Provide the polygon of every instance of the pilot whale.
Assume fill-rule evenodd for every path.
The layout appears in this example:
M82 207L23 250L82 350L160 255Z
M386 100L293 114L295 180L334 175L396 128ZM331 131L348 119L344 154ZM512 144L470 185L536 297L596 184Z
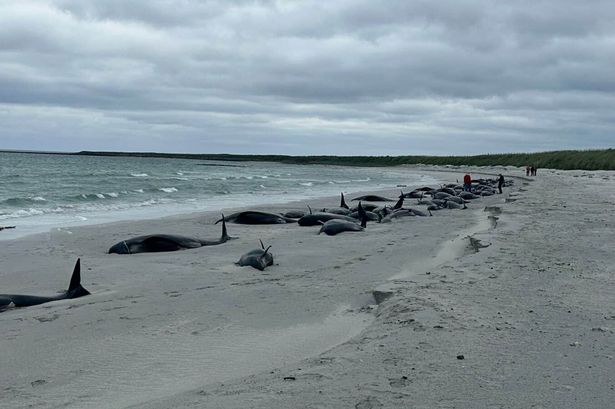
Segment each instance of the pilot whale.
M77 259L70 281L69 286L67 290L55 296L50 296L50 297L30 295L10 294L0 294L0 312L12 307L26 307L45 303L57 300L78 298L83 296L90 295L90 292L81 286L80 265L80 259Z
M273 224L296 223L295 219L278 214L261 211L248 210L250 211L244 211L232 214L226 218L227 221L239 224L257 225L262 224ZM219 219L216 224L224 219Z
M261 245L261 249L255 249L248 252L241 256L238 262L234 264L241 266L251 266L259 270L263 271L267 267L273 265L273 257L269 250L271 246L265 248L263 242L259 240Z
M206 246L210 246L222 244L233 238L228 235L224 215L222 215L222 233L220 238L216 240L204 240L196 238L182 236L176 235L160 234L141 236L122 241L114 245L109 249L108 254L132 254L146 252L164 252L195 248Z

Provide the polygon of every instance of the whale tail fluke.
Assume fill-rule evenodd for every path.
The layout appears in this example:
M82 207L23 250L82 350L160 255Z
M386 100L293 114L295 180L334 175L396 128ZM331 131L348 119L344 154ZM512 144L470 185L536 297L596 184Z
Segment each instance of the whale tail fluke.
M76 298L87 295L90 295L90 292L81 286L80 265L80 258L78 258L75 265L71 278L67 292L67 298Z

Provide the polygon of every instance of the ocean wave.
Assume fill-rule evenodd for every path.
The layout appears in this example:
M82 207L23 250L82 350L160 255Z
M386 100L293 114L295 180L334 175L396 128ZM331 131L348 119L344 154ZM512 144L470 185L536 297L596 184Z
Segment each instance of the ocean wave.
M131 176L136 177L147 177L150 176L146 173L131 173Z
M5 219L20 218L32 216L37 216L45 214L45 211L38 209L31 208L27 208L25 209L21 209L11 213L6 214L2 216L0 216L0 219Z
M162 188L157 189L166 193L170 193L177 192L178 190L177 188L173 187L166 187Z
M134 203L123 202L124 203L102 202L96 203L92 202L75 206L71 205L66 205L44 208L33 208L29 207L10 212L0 212L0 220L15 219L49 215L70 215L83 221L90 219L82 214L88 215L93 213L121 211L136 208L148 207L163 204L171 203L174 201L162 199L149 199L145 201Z
M314 183L312 182L305 182L301 183L298 183L303 186L310 187L314 185Z
M18 197L10 198L6 199L1 202L0 203L8 205L17 207L18 206L22 206L30 204L33 204L37 202L44 202L47 200L43 197L41 196L37 196L35 197Z
M119 195L118 194L114 192L109 192L111 193L86 193L80 194L72 198L80 202L85 201L89 201L93 200L96 201L102 199L107 199L107 196L112 197L116 197Z

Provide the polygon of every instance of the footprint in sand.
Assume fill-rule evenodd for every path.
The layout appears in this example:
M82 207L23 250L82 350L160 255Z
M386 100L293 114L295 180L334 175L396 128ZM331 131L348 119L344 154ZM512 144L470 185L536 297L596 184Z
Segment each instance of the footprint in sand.
M383 407L383 404L376 398L372 396L370 396L355 405L355 409L366 409L379 408Z

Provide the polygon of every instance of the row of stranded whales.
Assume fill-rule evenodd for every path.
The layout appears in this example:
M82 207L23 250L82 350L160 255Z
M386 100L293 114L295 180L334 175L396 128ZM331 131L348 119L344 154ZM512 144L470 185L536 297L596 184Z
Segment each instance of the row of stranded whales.
M90 292L81 286L80 263L80 259L77 259L67 290L55 296L43 296L14 294L0 294L0 312L10 308L32 306L58 300L79 298L90 294Z
M300 226L314 226L319 225L333 219L345 220L350 222L354 222L357 220L349 216L336 213L324 212L312 212L311 208L308 205L309 213L298 219L297 222Z
M277 224L298 222L300 226L322 225L318 234L336 235L343 232L357 232L364 231L367 221L377 219L381 222L385 223L397 218L412 216L432 216L431 210L446 209L466 209L466 201L493 194L496 181L481 179L475 189L475 193L463 192L460 185L452 184L436 189L425 187L414 190L408 194L402 191L396 204L392 207L358 203L357 208L349 209L342 194L339 209L354 211L353 218L347 215L328 212L313 213L308 205L309 213L297 218L259 211L246 211L233 214L227 219L236 223L253 224ZM223 217L215 223L222 221L222 234L218 240L205 240L177 235L157 234L136 237L122 241L112 246L108 252L119 254L132 254L146 252L163 252L217 245L224 243L234 238L228 235L226 224L227 218ZM64 299L71 299L89 295L89 291L81 286L80 258L75 265L68 289L55 296L42 296L11 294L0 294L0 312L13 307L26 307ZM236 264L240 266L251 266L262 271L273 263L273 255L269 252L270 246L266 248L260 240L261 248L252 250L242 255ZM417 203L427 206L428 214L418 209L403 207L405 198L417 198ZM366 195L352 200L383 201L394 201L377 195ZM431 196L431 200L424 199L425 194ZM513 181L507 182L506 186L510 186Z
M319 234L324 233L331 236L344 232L351 232L364 231L365 228L369 219L368 213L363 208L360 201L357 208L357 217L352 217L351 220L337 218L333 218L326 221L325 222L321 221L322 226L318 233ZM361 225L357 223L357 219L361 220Z
M117 243L108 250L108 254L133 254L147 252L164 252L182 250L222 244L234 238L228 235L225 218L223 214L222 221L222 233L220 238L216 240L205 240L177 235L161 234L156 234L134 237Z

